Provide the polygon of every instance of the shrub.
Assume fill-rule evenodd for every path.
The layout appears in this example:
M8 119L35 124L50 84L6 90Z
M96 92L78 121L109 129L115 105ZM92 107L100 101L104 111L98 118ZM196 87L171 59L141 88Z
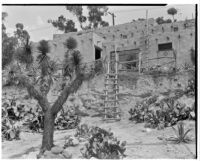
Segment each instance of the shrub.
M175 125L178 121L182 120L191 119L195 119L194 112L194 108L192 107L186 107L186 105L181 103L177 101L176 102L174 98L166 98L158 102L154 103L154 101L149 101L147 100L140 102L142 103L137 103L134 109L131 108L129 111L130 115L131 115L129 119L130 120L138 122L136 123L146 122L146 127L155 128L161 129L162 128Z
M88 140L88 143L86 143L84 148L81 149L81 152L84 158L88 159L92 158L103 159L119 159L125 157L125 155L124 153L126 149L125 146L126 146L126 142L125 141L120 143L120 141L118 141L116 137L114 137L113 133L109 131L107 131L98 127L94 127L90 130L91 132L91 136Z
M188 84L185 90L185 94L188 96L194 96L195 94L195 83L194 79L190 79L189 81L188 79Z
M36 108L33 108L28 106L28 105L20 103L20 101L16 98L13 98L9 99L3 99L2 102L2 126L3 138L10 140L15 139L19 139L18 135L19 135L22 126L26 126L27 128L33 132L39 132L43 130L44 124L44 115L41 109L38 104ZM55 128L58 129L73 129L77 127L80 122L80 117L74 114L64 113L66 114L60 113L59 113L55 121Z

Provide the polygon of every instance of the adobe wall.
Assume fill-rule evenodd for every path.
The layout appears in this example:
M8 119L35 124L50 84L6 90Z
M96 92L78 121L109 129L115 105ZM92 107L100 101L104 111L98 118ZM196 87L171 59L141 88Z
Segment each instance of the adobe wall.
M95 61L95 50L94 46L99 46L102 50L102 57L107 56L109 60L111 50L114 51L116 45L120 48L126 48L128 47L134 49L140 48L142 50L146 44L141 43L141 38L145 35L146 27L146 21L136 21L134 22L119 25L90 30L85 31L75 32L64 34L57 34L53 36L53 40L50 40L49 43L51 47L51 51L49 55L54 59L58 59L63 60L65 52L67 51L63 44L68 37L73 37L77 40L78 44L78 49L82 53L85 62ZM160 54L164 54L161 52L158 53L158 44L172 42L174 48L177 54L177 62L178 68L186 63L191 65L190 55L190 51L191 47L195 47L195 23L194 19L187 21L189 27L185 29L184 25L185 21L174 22L174 26L178 27L178 31L173 31L171 27L172 25L171 23L158 25L154 19L148 19L149 43L149 48L147 52L143 52L143 57L150 58L156 58ZM149 61L149 66L160 64L167 61L169 61L165 59L159 61L155 60L153 61ZM167 56L172 56L172 53L169 52Z

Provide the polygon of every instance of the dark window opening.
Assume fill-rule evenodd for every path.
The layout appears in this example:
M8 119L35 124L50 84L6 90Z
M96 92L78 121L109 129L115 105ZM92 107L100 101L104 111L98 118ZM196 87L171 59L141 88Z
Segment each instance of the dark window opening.
M174 32L177 32L178 31L178 27L174 27Z
M122 35L123 40L124 39L127 39L127 35Z
M101 49L95 47L95 60L101 59Z
M171 42L169 43L158 44L158 49L159 51L172 50L172 43Z

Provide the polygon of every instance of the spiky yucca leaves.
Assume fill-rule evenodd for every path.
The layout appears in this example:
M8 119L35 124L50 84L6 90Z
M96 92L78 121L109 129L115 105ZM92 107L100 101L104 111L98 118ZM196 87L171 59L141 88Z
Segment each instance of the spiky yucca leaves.
M72 78L74 74L76 75L81 72L81 68L82 60L83 60L82 56L78 50L74 50L70 55L69 53L65 55L64 66L64 71L63 75L66 76L70 76L68 77Z
M39 62L41 70L41 76L45 76L48 75L49 61L50 59L48 55L47 57L47 53L49 53L50 49L50 47L48 43L49 42L45 40L41 40L39 43L38 47L37 48L38 50L41 54L38 55L37 59Z
M39 43L38 47L37 48L40 53L44 55L46 55L50 50L50 48L48 44L48 41L44 40L41 40Z
M63 75L66 76L70 77L72 80L73 75L76 75L81 72L80 66L82 63L82 59L83 59L79 51L77 50L75 50L77 46L77 42L75 38L69 37L64 44L67 49L68 49L65 55L65 59L63 65L64 63Z
M74 37L70 37L65 41L64 45L68 50L72 50L76 49L77 45L77 43L76 39L72 38Z
M181 143L187 143L191 141L191 139L187 137L187 134L192 130L190 129L189 129L185 131L184 124L182 121L177 125L177 129L176 130L173 126L172 128L174 131L176 135L176 137L171 137L166 140L171 141L172 141L178 144Z

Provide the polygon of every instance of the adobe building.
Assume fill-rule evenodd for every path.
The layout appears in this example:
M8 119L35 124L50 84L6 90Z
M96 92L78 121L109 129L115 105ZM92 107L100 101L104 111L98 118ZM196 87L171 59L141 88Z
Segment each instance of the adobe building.
M113 26L105 27L93 30L89 30L77 32L73 32L64 34L57 34L53 35L53 40L49 41L51 47L51 51L50 55L53 59L62 61L67 50L64 46L64 42L70 37L72 37L76 39L78 43L78 47L77 48L83 56L83 62L90 62L101 58L109 60L113 58L113 54L116 46L117 50L119 53L119 61L125 61L129 59L139 59L139 53L141 53L141 59L143 67L151 67L164 64L170 63L170 61L174 59L174 54L176 54L176 64L178 68L186 64L192 65L190 57L190 52L191 48L195 49L195 21L194 19L183 21L174 22L174 24L170 23L167 23L159 25L156 23L154 19L148 19L148 23L146 20L140 21L136 21L129 23Z

